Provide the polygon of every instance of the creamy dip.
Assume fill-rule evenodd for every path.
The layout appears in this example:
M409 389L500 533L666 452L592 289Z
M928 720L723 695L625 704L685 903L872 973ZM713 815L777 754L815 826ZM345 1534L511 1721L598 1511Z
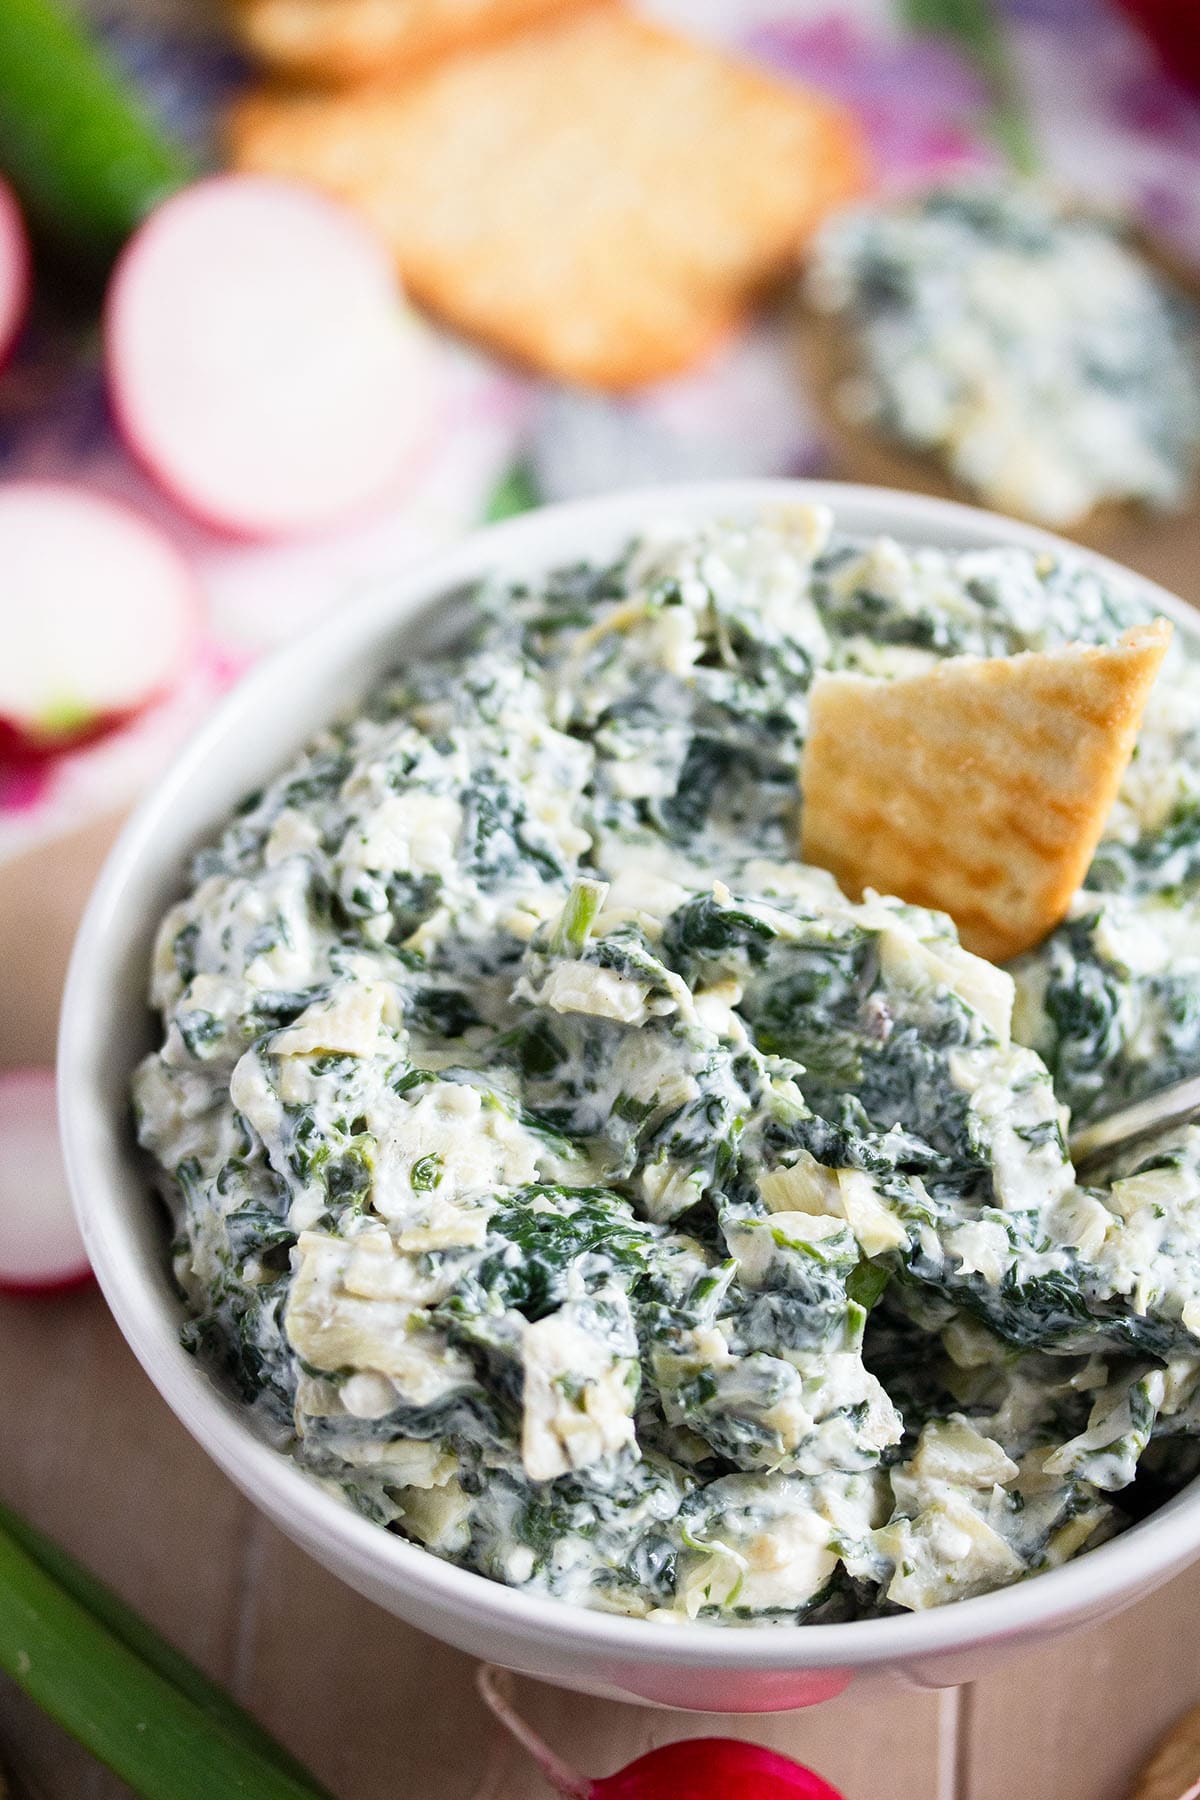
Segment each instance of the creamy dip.
M1005 548L960 553L840 540L823 510L799 508L740 525L655 530L609 567L571 566L525 587L482 586L465 649L403 670L242 806L160 926L151 987L163 1038L134 1081L138 1125L172 1212L188 1345L230 1382L278 1445L368 1517L449 1559L509 1585L632 1616L739 1623L847 1619L972 1596L1061 1563L1135 1519L1193 1473L1200 1405L1200 1133L1180 1132L1100 1187L1077 1187L1064 1143L1066 1120L1194 1065L1200 1049L1200 683L1185 642L1171 651L1105 845L1067 923L1011 973L964 952L946 918L883 896L852 905L825 874L795 861L807 689L822 667L897 673L961 652L989 655L1114 636L1143 617L1137 602L1080 564Z
M1070 208L1036 185L975 181L933 188L908 198L848 211L829 221L817 240L807 285L813 305L837 317L849 333L859 370L837 397L843 412L914 449L937 454L953 475L992 506L1053 525L1070 525L1105 501L1137 500L1162 509L1178 506L1188 495L1200 446L1200 382L1192 320L1111 221Z

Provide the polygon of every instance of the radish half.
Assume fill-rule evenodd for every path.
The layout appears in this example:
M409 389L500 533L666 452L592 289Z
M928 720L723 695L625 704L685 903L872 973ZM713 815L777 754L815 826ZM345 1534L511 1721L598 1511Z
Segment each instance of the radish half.
M168 538L136 512L92 492L63 483L25 480L0 485L0 585L4 598L3 648L0 652L0 747L40 751L57 748L136 711L165 690L182 670L198 629L199 603L195 580L186 562Z
M59 1142L53 1073L49 1070L31 1069L0 1074L0 1292L51 1293L78 1285L89 1278L91 1272L72 1206Z
M114 276L105 310L106 359L114 412L132 452L182 506L216 528L249 538L287 536L325 527L359 512L396 486L431 426L434 408L433 351L420 326L405 311L386 249L366 225L341 204L297 183L270 177L230 175L204 179L163 204L127 245Z
M17 340L27 312L31 289L31 256L22 214L15 196L6 183L0 180L0 368L6 362Z

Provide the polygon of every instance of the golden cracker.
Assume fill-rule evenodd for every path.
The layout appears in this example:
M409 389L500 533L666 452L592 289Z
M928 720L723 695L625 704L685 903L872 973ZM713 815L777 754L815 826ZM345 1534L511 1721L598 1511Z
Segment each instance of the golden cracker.
M952 657L926 672L889 681L846 673L820 675L812 690L809 734L803 758L802 858L830 870L853 898L868 887L950 914L966 948L999 963L1035 945L1061 920L1083 879L1133 750L1146 701L1170 639L1172 625L1160 620L1129 632L1114 646L1075 646L1002 658Z
M410 295L461 330L543 371L596 386L623 387L670 375L690 365L735 322L758 290L789 267L823 215L861 186L864 163L858 128L839 107L613 6L601 4L428 67L406 82L336 94L259 94L242 103L232 118L232 154L237 167L310 179L361 209L383 230Z
M234 0L234 20L249 48L276 74L301 81L337 85L408 73L422 63L504 35L536 20L559 15L589 0Z

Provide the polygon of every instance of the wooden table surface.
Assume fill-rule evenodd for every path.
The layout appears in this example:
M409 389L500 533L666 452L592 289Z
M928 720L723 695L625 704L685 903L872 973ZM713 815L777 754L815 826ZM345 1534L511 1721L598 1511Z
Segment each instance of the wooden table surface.
M60 1539L261 1717L344 1800L536 1800L548 1792L525 1760L496 1737L474 1691L472 1661L392 1619L309 1561L246 1503L184 1432L139 1369L94 1289L52 1303L0 1299L0 1496ZM581 1767L601 1775L670 1736L715 1731L752 1737L810 1762L854 1800L1120 1800L1153 1743L1175 1716L1200 1699L1200 1566L1113 1621L1019 1658L972 1687L938 1693L906 1691L861 1704L853 1693L804 1713L723 1720L669 1715L568 1694L527 1681L519 1683L521 1708ZM114 827L108 822L0 870L0 1066L50 1060L61 975L74 922ZM0 1679L0 1748L18 1793L34 1800L113 1800L126 1792ZM1200 524L1185 523L1117 548L1129 560L1200 602Z

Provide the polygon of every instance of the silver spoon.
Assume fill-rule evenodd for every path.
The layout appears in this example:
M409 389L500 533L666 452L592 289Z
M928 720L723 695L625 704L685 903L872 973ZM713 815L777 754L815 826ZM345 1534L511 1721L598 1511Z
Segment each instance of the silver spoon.
M1116 1150L1127 1148L1170 1125L1184 1123L1200 1112L1200 1074L1186 1079L1080 1128L1069 1137L1069 1149L1078 1174L1083 1175L1101 1160L1110 1157Z

